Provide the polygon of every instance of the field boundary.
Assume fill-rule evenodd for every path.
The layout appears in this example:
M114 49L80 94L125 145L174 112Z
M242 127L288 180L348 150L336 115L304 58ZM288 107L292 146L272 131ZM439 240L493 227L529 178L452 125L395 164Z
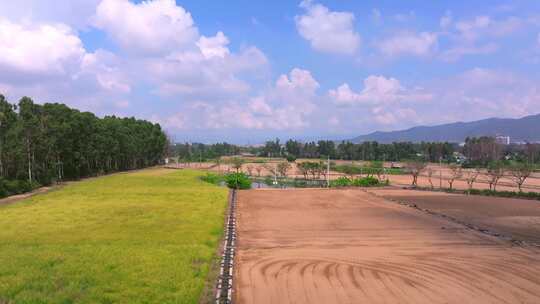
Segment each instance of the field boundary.
M426 208L422 208L415 204L404 201L385 197L366 190L366 192L373 196L384 199L384 200L414 209L427 214L437 217L442 218L446 220L463 226L467 229L478 232L482 234L497 238L503 241L511 242L510 243L515 246L526 247L528 246L540 248L540 244L534 242L530 242L517 239L510 236L493 231L489 229L482 228L466 222L445 214L437 212L431 210Z
M233 285L234 263L235 256L236 234L236 213L237 191L238 190L232 189L229 195L229 205L225 230L222 259L220 269L220 273L218 277L216 296L216 304L233 304Z

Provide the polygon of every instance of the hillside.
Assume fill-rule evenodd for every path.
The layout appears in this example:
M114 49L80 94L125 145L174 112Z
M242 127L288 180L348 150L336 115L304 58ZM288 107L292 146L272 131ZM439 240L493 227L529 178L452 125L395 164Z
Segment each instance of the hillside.
M510 136L512 142L527 141L540 141L540 114L536 114L518 119L511 119L493 118L469 122L461 122L432 126L420 126L398 131L382 132L378 131L351 139L352 142L375 141L383 143L389 143L397 141L409 141L413 142L430 141L438 141L463 142L466 137L483 136L492 136L499 135Z

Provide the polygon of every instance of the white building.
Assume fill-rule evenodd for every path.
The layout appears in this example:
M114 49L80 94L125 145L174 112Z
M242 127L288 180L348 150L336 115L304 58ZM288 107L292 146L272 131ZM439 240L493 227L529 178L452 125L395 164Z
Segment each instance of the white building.
M496 142L500 144L507 145L511 144L510 143L510 137L508 136L497 135L495 138Z

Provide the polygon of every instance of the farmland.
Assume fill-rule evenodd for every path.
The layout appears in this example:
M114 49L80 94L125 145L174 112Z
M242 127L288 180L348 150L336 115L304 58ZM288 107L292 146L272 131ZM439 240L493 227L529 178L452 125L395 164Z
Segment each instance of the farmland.
M255 190L240 193L238 204L238 251L235 292L237 303L536 303L540 301L540 253L536 247L514 246L504 240L472 230L460 224L385 199L359 190L340 190L310 189L306 190ZM478 217L477 202L471 200L467 203L473 207L471 212L461 204L458 211L466 215ZM510 211L497 204L495 213L501 217ZM520 222L522 232L532 228L525 222ZM513 204L513 209L530 208L534 207ZM452 209L451 202L443 202L447 209ZM532 235L535 231L531 230L524 235Z
M287 161L282 158L244 158L245 163L238 170L254 177L273 177L279 163ZM442 167L437 164L430 163L426 166L433 172L430 178L425 171L418 177L418 187L431 187L431 183L436 190L441 186L444 188L449 188L449 181L452 177L452 173L448 165L443 164ZM381 168L377 169L382 173L377 176L388 180L393 185L407 187L411 185L412 177L406 173L406 169L391 169L391 164L403 166L403 163L395 163L387 162L384 164L385 170ZM214 162L196 163L179 163L171 164L171 167L205 169L221 173L233 172L236 170L226 158L218 164ZM523 183L523 191L528 192L540 192L540 172L535 172ZM289 165L291 165L287 172L287 177L292 178L305 178L298 165L305 162L318 162L322 160L304 159L299 159ZM518 191L515 181L508 172L498 181L497 190L502 191ZM463 168L461 177L455 179L453 183L453 189L462 190L468 189L468 185L466 180L467 174L473 169L467 169ZM489 189L488 177L486 175L486 170L482 170L472 187L481 190ZM343 165L368 167L371 162L334 160L330 161L337 166L345 166ZM352 176L350 175L330 169L329 179L336 179L343 176ZM326 179L326 165L323 165L323 173L318 178L323 180ZM366 176L366 171L362 174L351 174L357 177ZM370 174L377 175L372 168ZM311 172L307 177L312 178Z
M119 174L73 183L54 191L0 207L0 296L1 303L197 303L205 286L211 265L215 259L218 243L222 233L223 219L227 198L227 190L199 181L200 172L189 170L176 171L161 169L152 169L131 173Z

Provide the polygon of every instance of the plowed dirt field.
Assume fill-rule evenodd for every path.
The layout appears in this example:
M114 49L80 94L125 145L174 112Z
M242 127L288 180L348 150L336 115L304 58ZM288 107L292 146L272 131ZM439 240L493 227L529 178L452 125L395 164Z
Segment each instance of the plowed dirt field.
M240 192L238 204L238 248L235 287L236 303L447 303L540 303L540 251L531 247L516 247L505 241L470 230L463 226L384 199L360 190L339 190L312 189L308 190L256 190Z

